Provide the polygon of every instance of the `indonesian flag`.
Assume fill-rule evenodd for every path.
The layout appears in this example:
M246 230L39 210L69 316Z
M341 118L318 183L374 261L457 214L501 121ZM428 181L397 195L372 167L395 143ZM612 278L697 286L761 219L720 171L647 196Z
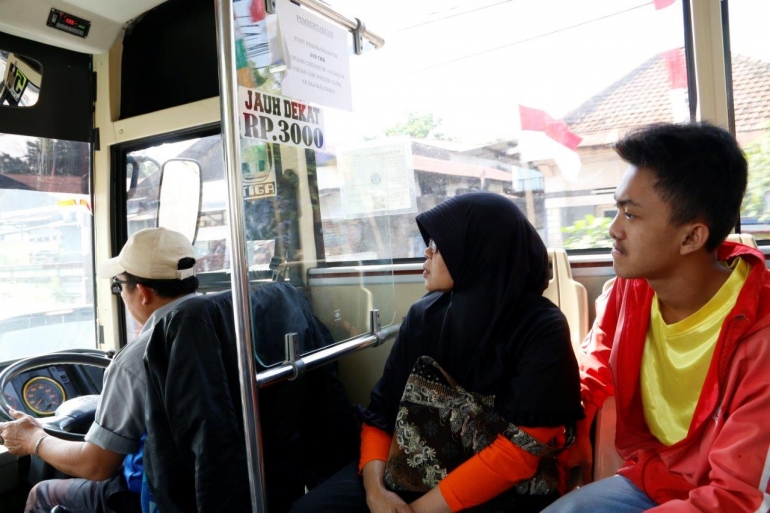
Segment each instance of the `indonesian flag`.
M685 57L683 48L679 48L663 52L662 55L666 63L669 77L670 88L673 89L687 88L687 75Z
M576 150L582 139L570 131L567 125L564 121L553 118L544 111L520 105L519 110L521 131L518 145L514 151L518 152L521 161L528 162L552 159L557 165L566 181L572 181L576 179L581 167L581 162Z
M653 3L656 10L659 10L670 6L674 4L676 0L653 0Z
M687 121L690 116L688 104L687 81L687 74L684 49L680 48L667 51L661 54L667 68L669 81L669 94L671 106L672 121L677 122Z

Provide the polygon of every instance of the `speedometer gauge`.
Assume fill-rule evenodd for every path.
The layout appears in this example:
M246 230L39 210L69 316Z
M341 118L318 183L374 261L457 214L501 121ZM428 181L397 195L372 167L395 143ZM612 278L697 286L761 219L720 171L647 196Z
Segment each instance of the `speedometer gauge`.
M50 415L59 407L66 398L65 392L62 386L54 380L48 377L39 376L33 378L26 382L23 388L23 400L27 408L37 414L45 416Z

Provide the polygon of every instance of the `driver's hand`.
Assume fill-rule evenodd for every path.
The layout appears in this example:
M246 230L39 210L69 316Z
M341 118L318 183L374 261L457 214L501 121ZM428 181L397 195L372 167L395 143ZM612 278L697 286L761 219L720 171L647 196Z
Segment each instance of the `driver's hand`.
M39 438L45 434L42 425L34 418L26 414L12 409L9 413L17 420L9 422L0 423L0 437L2 437L3 443L11 454L19 456L26 456L34 453L35 445Z

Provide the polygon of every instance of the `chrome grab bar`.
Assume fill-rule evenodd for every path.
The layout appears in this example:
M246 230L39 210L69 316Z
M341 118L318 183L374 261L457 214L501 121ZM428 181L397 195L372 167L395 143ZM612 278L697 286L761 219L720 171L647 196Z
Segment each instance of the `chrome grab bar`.
M379 331L365 334L335 344L305 355L294 362L286 362L258 373L256 378L257 388L261 388L284 381L294 379L302 373L324 365L355 352L371 347L379 346L387 339L397 334L401 324L386 327Z
M303 6L321 15L353 32L356 49L356 54L360 54L360 47L363 39L369 40L376 49L381 48L385 43L384 38L366 28L364 23L357 18L351 19L337 11L327 4L317 0L291 0L296 4ZM274 0L265 0L266 13L275 14L275 7Z

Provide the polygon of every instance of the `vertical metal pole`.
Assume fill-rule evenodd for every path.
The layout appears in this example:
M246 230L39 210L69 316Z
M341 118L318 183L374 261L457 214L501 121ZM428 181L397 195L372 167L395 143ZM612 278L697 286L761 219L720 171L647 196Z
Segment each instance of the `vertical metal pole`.
M244 231L244 219L239 147L239 132L236 125L238 90L234 52L234 40L232 0L215 0L221 113L221 122L225 175L227 179L232 271L231 280L242 399L247 458L253 513L266 513L263 455L256 380L257 375L253 353L249 299L248 267Z

